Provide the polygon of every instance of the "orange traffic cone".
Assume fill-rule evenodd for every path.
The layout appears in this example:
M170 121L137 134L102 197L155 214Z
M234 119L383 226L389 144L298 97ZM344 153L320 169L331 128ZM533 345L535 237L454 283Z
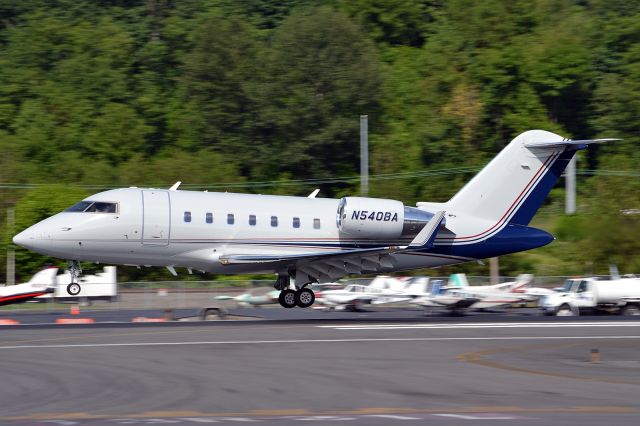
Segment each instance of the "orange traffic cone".
M70 308L70 314L72 315L76 315L80 314L80 310L79 305L75 304L72 304Z

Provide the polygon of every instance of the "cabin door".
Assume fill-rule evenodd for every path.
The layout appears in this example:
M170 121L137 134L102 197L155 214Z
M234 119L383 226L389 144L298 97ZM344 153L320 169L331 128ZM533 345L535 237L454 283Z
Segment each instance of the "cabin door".
M170 209L169 192L165 190L143 190L143 221L142 244L149 245L168 245L170 237Z

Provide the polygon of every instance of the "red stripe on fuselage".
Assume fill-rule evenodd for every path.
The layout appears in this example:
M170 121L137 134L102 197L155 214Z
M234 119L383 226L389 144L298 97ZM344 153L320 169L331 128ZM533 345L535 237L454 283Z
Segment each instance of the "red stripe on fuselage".
M505 219L512 211L515 207L521 200L524 194L529 190L532 185L537 179L543 170L554 160L558 157L560 153L552 154L543 164L510 206L500 219L490 228L480 233L475 235L469 236L450 238L436 239L436 241L447 241L456 240L454 241L479 237L491 231L503 223Z
M31 293L26 293L17 295L7 296L0 297L0 303L4 303L14 301L18 301L22 299L26 300L28 299L37 297L45 294L48 292L33 292Z

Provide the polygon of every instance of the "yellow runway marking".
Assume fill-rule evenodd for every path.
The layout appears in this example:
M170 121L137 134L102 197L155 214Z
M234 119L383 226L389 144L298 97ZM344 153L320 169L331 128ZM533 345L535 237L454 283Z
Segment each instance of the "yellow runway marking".
M469 407L415 408L372 407L347 410L312 411L298 408L292 409L276 409L254 410L243 412L213 412L183 411L156 411L124 414L120 413L96 415L82 412L62 413L42 413L18 416L0 416L0 421L51 420L61 419L70 420L85 420L115 418L130 418L134 419L155 418L210 417L245 417L310 416L363 415L398 414L425 414L448 413L460 414L481 413L504 414L559 413L593 413L604 414L627 413L640 413L640 408L623 406L586 406L564 407L537 407L533 408L513 406L467 406Z

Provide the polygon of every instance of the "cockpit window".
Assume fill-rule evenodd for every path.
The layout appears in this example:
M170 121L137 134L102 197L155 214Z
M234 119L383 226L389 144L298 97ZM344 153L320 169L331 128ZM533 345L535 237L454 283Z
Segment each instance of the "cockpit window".
M94 202L90 207L85 210L85 212L111 213L117 213L117 203L103 202Z
M93 203L89 201L81 201L65 210L67 212L83 212Z
M117 203L105 202L82 201L65 210L67 212L82 212L105 213L117 213L118 207Z

